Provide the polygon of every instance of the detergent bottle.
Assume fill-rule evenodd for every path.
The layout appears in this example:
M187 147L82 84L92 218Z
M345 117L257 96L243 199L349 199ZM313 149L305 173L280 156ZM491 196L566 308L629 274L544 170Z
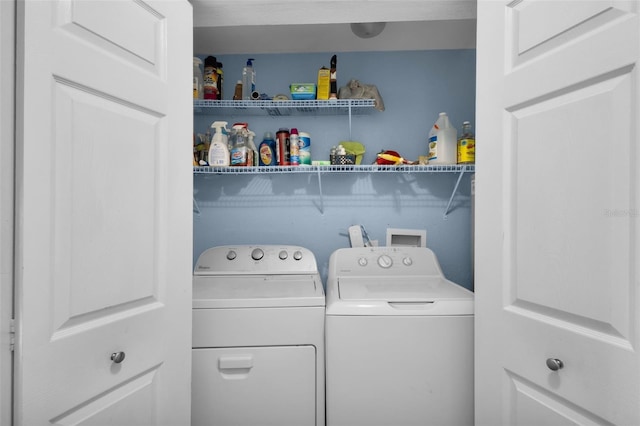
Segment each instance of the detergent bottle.
M270 132L265 132L261 143L259 147L259 166L273 166L277 165L276 143L273 134Z
M429 134L429 142L428 164L456 164L457 160L457 131L451 124L448 116L446 112L440 112L437 120L433 126Z
M211 126L214 130L213 138L209 147L208 161L210 166L229 166L230 162L230 155L228 145L228 131L226 127L228 123L224 121L214 121Z

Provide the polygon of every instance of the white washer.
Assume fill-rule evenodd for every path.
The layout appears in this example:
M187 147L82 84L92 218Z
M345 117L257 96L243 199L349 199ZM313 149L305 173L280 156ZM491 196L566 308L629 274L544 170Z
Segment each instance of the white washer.
M193 334L192 425L225 426L237 425L250 426L262 425L323 426L325 421L324 400L324 320L325 300L323 288L313 253L301 246L227 246L210 248L201 254L195 266L193 284Z
M474 298L472 292L446 279L433 252L429 248L413 247L340 248L331 255L327 282L326 337L326 426L342 426L473 425L473 326Z

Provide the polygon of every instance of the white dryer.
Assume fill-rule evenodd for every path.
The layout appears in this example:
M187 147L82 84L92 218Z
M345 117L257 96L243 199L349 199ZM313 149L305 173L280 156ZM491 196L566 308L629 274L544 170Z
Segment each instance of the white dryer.
M339 249L331 255L327 282L326 337L326 426L344 426L473 425L473 348L474 298L472 292L446 279L433 252L421 247L367 247Z
M313 253L303 247L270 245L266 246L227 246L210 248L201 254L195 266L193 284L192 425L223 426L311 425L320 426L325 425L324 336L324 320L325 300L323 288Z

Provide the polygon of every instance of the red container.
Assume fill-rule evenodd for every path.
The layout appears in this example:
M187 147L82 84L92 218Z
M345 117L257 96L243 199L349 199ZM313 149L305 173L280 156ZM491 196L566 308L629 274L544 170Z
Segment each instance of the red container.
M276 132L277 158L277 164L282 166L286 165L290 165L290 136L289 129L285 128L281 128Z

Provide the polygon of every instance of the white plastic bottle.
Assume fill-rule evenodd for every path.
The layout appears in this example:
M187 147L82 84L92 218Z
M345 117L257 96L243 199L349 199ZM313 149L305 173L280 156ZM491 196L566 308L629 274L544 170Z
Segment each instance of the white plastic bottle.
M230 154L228 146L228 131L226 127L228 123L224 121L215 121L210 127L214 129L213 137L209 149L208 161L210 166L230 166Z
M253 67L254 58L249 58L246 63L246 67L243 67L242 76L242 100L251 100L251 95L255 89L255 71Z
M429 145L428 164L456 164L457 160L457 131L451 124L448 115L444 112L440 112L437 120L433 126L429 134Z

